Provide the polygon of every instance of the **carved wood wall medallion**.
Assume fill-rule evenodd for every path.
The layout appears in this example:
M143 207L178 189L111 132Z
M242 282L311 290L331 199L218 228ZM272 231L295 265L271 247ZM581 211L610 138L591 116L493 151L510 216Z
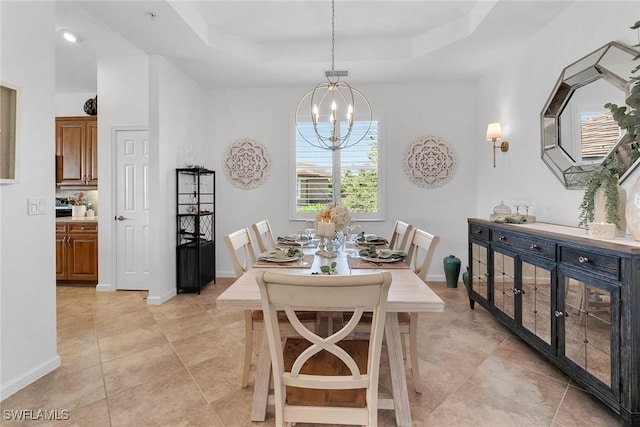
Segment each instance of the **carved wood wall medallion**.
M245 189L249 189L257 187L266 181L270 172L271 166L271 162L266 147L254 140L250 139L241 139L231 144L228 148L224 156L223 163L223 167L225 175L230 182L237 187Z
M410 181L421 187L428 188L437 188L449 182L455 174L457 167L457 161L456 154L452 147L445 141L441 138L436 136L427 136L418 138L410 144L406 155L403 164L405 172Z

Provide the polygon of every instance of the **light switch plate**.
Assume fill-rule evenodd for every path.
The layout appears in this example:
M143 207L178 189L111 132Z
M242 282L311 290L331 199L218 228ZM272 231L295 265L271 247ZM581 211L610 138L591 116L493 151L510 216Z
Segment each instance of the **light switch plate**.
M45 199L44 197L29 197L27 201L28 201L27 206L27 215L42 215L46 214Z

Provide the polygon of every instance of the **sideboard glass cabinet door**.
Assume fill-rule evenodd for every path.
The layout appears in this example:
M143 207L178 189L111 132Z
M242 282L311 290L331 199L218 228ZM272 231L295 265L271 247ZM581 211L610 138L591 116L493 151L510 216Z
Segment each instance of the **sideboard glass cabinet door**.
M559 355L572 364L580 368L580 373L594 378L601 382L603 391L617 395L618 384L611 379L618 377L618 365L617 355L612 350L613 345L619 333L619 325L612 319L619 319L618 307L620 294L619 287L608 281L583 275L578 271L561 268L559 284L564 296L564 309L558 313L560 319L559 328Z
M553 301L552 296L552 283L554 271L553 266L530 259L523 259L521 262L521 324L524 329L541 340L548 346L552 346L552 322L551 309Z

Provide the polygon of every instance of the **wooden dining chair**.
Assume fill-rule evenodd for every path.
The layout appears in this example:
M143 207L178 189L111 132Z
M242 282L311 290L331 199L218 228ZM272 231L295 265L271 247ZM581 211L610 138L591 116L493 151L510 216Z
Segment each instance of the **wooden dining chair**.
M259 249L261 253L270 249L276 247L276 244L269 221L265 219L252 225L253 230L256 237L256 241Z
M224 238L227 247L231 257L235 273L237 279L256 263L256 257L248 228L243 228L227 235ZM245 346L241 384L241 388L246 388L250 374L253 355L254 334L262 331L263 323L263 314L262 310L244 310L245 336ZM310 313L305 313L303 321L310 328L315 329L318 322L316 314ZM284 313L281 313L281 326L288 335L297 335L292 332Z
M410 238L412 234L413 226L403 221L397 220L396 221L392 230L391 236L389 244L389 248L395 250L406 250L408 242L412 241Z
M377 426L378 386L381 347L383 336L387 296L391 282L391 274L387 272L363 275L343 276L299 275L277 273L266 271L256 278L260 290L270 354L272 363L275 400L276 426L289 426L295 423L320 423ZM329 337L321 337L305 327L301 322L299 314L307 310L319 311L324 310L352 312L351 320ZM373 308L371 332L368 339L350 339L364 311ZM288 338L283 345L276 308L284 310L291 324L302 338Z
M243 228L225 236L224 239L234 267L236 278L238 278L256 263L256 256L250 236L248 228ZM245 330L245 344L244 359L241 383L242 388L247 387L250 372L253 350L254 316L257 322L258 314L250 310L244 310Z
M429 270L435 248L440 240L438 236L432 235L422 230L413 228L410 232L412 238L409 244L409 249L406 260L414 272L425 282ZM414 390L418 393L422 393L420 378L420 374L417 353L417 335L418 317L417 313L398 312L398 320L402 343L403 354L406 361L407 355L407 350L406 337L409 336L409 358L411 371L414 384ZM366 312L354 333L360 336L368 334L371 327L371 318ZM342 317L344 321L348 320L350 316L348 315Z
M440 240L438 236L433 235L423 230L415 228L412 233L412 239L410 243L407 259L413 271L425 282L436 247ZM399 312L398 318L403 345L403 351L406 356L406 349L405 336L409 334L409 346L410 366L415 390L418 394L422 392L418 359L417 354L417 341L418 313L411 313Z

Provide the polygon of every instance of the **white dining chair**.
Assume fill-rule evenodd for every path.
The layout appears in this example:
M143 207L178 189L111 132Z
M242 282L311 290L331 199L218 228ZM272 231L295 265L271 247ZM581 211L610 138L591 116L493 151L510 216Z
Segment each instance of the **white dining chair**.
M228 234L224 238L225 242L230 254L234 268L237 279L256 263L256 257L248 228L244 228ZM262 332L263 320L263 314L262 310L244 310L245 336L245 345L241 385L242 389L247 387L252 365L254 336L258 332ZM305 315L304 321L306 325L313 329L317 324L317 315L310 313ZM292 335L298 335L292 332L285 315L281 315L281 326L285 334Z
M425 281L428 273L435 249L440 239L439 237L428 233L420 229L414 229L410 231L412 238L409 244L409 249L406 260L416 275ZM414 390L418 393L422 392L419 367L417 353L417 337L418 317L417 313L398 312L398 320L402 343L403 354L406 361L407 351L406 337L409 336L409 357L410 367L414 384ZM355 331L360 336L368 334L371 326L371 317L367 314L364 315ZM343 316L343 320L348 320L349 316Z
M275 241L270 223L267 219L265 219L253 224L252 225L253 230L256 237L256 241L259 249L261 253L277 246Z
M389 244L389 248L395 250L406 250L409 241L410 243L412 234L413 226L405 222L397 219L392 230L391 236Z
M377 426L379 364L385 320L386 302L392 275L388 272L363 275L343 276L302 275L286 274L266 271L256 278L260 290L272 365L275 399L276 427L298 423L320 423ZM299 314L307 310L319 311L324 310L352 312L351 320L329 337L322 337L302 325ZM369 339L350 339L364 311L373 309L372 324ZM290 338L283 344L276 309L283 309L291 324L302 338Z
M433 235L423 230L415 228L412 233L412 239L410 243L407 259L413 271L426 283L427 276L436 247L440 240L439 236ZM406 345L404 337L409 334L409 346L410 366L415 390L418 394L422 392L418 359L417 352L417 341L418 313L411 313L399 312L398 318L403 345L403 351L406 356Z
M238 278L251 267L256 261L256 257L251 240L248 228L243 228L225 236L224 239L234 267L236 278ZM247 387L250 371L253 351L254 313L250 310L244 310L245 330L245 344L244 359L241 383L242 388ZM258 317L256 312L255 317Z

